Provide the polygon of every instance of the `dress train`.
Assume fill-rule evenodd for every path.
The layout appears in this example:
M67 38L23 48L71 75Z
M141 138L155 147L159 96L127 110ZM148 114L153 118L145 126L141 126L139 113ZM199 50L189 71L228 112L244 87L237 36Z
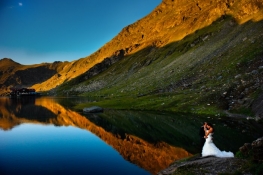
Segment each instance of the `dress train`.
M212 134L211 132L208 136L208 138L206 140L202 150L202 157L208 156L225 157L234 157L234 154L232 152L220 151L215 145L212 140Z

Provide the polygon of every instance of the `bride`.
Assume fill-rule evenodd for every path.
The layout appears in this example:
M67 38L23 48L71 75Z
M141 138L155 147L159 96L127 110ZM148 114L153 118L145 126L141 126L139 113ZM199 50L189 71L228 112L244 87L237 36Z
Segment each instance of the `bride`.
M232 152L220 151L215 145L212 140L212 136L214 131L212 124L209 123L204 125L205 135L206 140L202 150L202 157L208 156L225 157L234 157L234 154Z

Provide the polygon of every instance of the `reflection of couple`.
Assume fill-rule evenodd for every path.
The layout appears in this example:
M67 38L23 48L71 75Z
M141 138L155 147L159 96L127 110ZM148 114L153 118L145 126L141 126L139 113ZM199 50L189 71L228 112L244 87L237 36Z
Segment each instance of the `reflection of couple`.
M214 129L212 124L208 123L205 122L203 126L200 128L200 132L199 132L201 144L202 152L201 151L202 157L208 156L225 157L234 157L234 154L232 152L220 151L215 145L212 140L212 136L214 132Z

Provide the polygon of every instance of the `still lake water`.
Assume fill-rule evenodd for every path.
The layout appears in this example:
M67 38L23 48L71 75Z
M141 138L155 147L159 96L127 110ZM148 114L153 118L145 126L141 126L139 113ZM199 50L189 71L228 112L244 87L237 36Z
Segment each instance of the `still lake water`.
M179 115L171 113L151 112L142 111L108 110L100 114L84 114L81 112L75 111L71 108L76 104L88 101L88 99L82 98L55 98L41 97L39 98L24 98L18 99L0 98L0 174L6 175L35 174L99 174L119 174L144 175L155 174L167 167L174 161L198 153L199 149L199 138L198 133L201 123L204 121L212 122L215 126L214 143L222 150L227 150L236 152L241 145L246 142L250 142L258 137L263 135L263 126L252 120L219 119L211 117Z

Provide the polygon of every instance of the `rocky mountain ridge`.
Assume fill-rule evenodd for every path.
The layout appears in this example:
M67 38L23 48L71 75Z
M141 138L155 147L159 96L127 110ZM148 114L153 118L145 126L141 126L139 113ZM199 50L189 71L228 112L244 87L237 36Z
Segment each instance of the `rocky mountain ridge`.
M91 69L68 84L59 88L57 92L71 94L86 94L90 96L101 96L112 100L118 98L136 97L146 101L140 103L135 99L129 99L130 103L126 101L116 102L123 106L134 109L148 109L169 110L184 111L197 113L209 110L215 112L215 106L225 110L253 108L253 112L256 116L261 117L263 113L258 110L261 103L260 92L262 92L262 68L263 64L262 53L262 21L258 22L247 22L241 25L237 23L234 19L228 16L223 16L211 25L177 42L172 43L163 47L149 47L130 55L121 55L110 58L96 65ZM115 61L111 65L111 59ZM246 111L242 111L250 116Z

